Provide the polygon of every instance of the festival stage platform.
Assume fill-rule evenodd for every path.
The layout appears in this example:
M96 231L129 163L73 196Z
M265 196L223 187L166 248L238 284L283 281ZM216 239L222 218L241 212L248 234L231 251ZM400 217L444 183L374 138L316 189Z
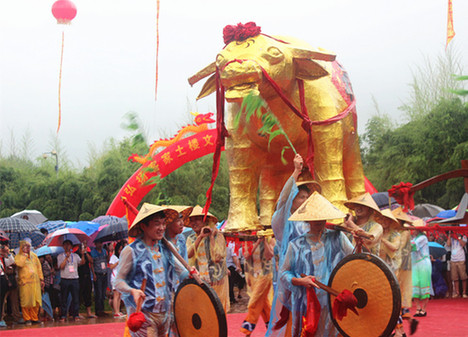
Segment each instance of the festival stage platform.
M417 332L412 336L417 337L437 337L441 336L460 337L464 337L468 335L468 321L465 316L468 311L468 299L443 299L441 300L431 300L428 305L427 309L428 315L419 319L420 323ZM0 335L3 337L53 337L57 336L64 337L100 336L111 337L122 337L125 324L124 322L100 323L93 324L90 320L84 320L75 325L66 325L59 323L51 323L44 326L35 326L23 327L20 329L0 329ZM244 313L228 314L228 317L229 337L243 337L246 336L239 332L239 328L245 316ZM257 337L264 336L266 330L261 320L251 337ZM409 334L409 329L406 325L406 330Z

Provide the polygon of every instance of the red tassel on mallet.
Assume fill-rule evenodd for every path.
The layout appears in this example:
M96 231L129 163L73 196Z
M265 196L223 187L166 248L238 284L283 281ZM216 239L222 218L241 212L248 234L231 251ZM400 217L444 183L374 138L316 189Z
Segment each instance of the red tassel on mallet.
M144 322L146 321L144 314L140 311L143 304L144 299L140 297L140 298L137 304L136 311L136 312L131 314L128 319L127 321L127 325L131 331L135 332L139 330ZM142 284L140 289L144 292L146 285L146 279L143 279Z

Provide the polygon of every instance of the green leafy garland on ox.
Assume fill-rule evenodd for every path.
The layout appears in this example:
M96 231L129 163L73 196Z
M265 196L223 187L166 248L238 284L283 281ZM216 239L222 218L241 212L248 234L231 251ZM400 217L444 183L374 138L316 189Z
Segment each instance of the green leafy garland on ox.
M284 135L290 146L284 146L281 152L281 160L284 165L288 164L284 157L284 154L287 149L291 148L296 155L297 152L283 128L278 120L268 107L268 106L261 96L251 93L250 92L243 100L240 110L235 116L233 125L236 130L239 126L240 120L243 114L247 123L250 123L250 118L254 115L262 121L262 127L258 130L261 135L269 135L268 144L269 149L272 140L279 135Z

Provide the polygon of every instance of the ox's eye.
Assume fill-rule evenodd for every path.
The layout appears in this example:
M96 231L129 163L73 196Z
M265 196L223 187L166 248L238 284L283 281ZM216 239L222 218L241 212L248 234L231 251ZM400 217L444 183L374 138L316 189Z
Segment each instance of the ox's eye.
M222 54L218 54L216 58L216 65L219 67L223 62L224 64L225 59L223 55Z
M269 60L269 62L273 64L276 63L280 62L284 57L283 53L276 47L269 47L264 55L265 58Z

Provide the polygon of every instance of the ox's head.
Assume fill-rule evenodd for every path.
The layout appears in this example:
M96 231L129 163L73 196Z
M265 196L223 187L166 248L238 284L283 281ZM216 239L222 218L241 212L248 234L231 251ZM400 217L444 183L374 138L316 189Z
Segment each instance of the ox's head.
M261 34L259 26L256 32L247 36L233 33L233 38L226 41L226 28L236 26L226 26L225 31L225 38L226 46L217 56L214 62L189 79L191 85L206 77L211 76L204 85L198 99L207 96L216 90L216 70L218 70L222 85L225 89L225 99L232 102L242 100L249 92L260 93L265 98L274 93L266 78L263 71L287 93L295 85L296 79L313 80L329 75L322 62L335 60L335 55L324 50L312 48L305 43L291 38L276 38Z

